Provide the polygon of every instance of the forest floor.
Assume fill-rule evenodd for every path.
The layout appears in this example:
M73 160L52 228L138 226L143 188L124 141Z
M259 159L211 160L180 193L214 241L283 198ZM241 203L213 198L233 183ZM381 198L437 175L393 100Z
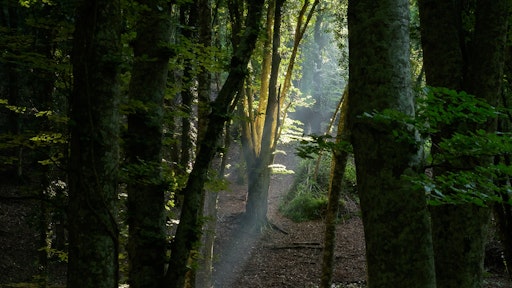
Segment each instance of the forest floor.
M307 288L318 287L321 271L324 225L322 220L297 223L285 217L279 211L279 206L294 180L294 174L277 174L272 176L269 194L269 221L278 228L268 227L259 233L252 233L240 227L245 206L247 186L232 182L229 191L220 192L218 206L218 218L215 249L214 279L216 288L259 288L282 287ZM366 287L365 248L363 226L356 202L346 197L348 217L337 225L333 287L342 288ZM512 287L512 284L503 273L498 274L486 273L485 288ZM284 164L289 170L294 170L299 160L292 149L287 151L287 155L277 155L275 163ZM233 163L241 162L235 152L233 156Z
M217 235L215 247L214 278L215 288L265 288L280 287L309 288L318 287L321 269L324 228L322 220L297 223L283 216L278 209L294 180L295 174L276 174L272 176L269 194L269 220L276 227L269 227L258 233L250 232L240 227L245 209L246 184L237 184L235 172L229 176L230 189L219 193ZM0 205L0 220L5 220L0 228L0 287L29 287L18 281L20 274L33 275L37 272L30 270L26 259L33 259L38 252L37 243L24 243L22 239L32 239L33 230L20 224L21 219L28 217L27 210L19 202L11 205ZM337 224L337 245L335 249L334 288L351 288L366 287L365 254L364 234L358 206L350 197L345 197L347 206L344 212L346 217ZM488 267L484 288L512 288L512 284L503 273L493 273ZM300 160L294 153L294 148L288 148L286 154L277 154L275 163L284 164L288 170L295 170ZM52 287L65 287L65 263L50 268ZM229 152L231 160L231 170L243 161L236 152L237 148L233 147L233 152ZM15 286L5 284L19 282Z

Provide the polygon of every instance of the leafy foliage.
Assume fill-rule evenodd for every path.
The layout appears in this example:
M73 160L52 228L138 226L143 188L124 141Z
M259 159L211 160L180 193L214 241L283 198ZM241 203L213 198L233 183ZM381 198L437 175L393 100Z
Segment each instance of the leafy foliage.
M501 114L495 107L478 98L463 91L456 91L445 88L428 87L423 90L424 95L418 99L418 108L416 113L416 117L413 122L418 130L424 135L426 135L439 132L442 127L463 123L474 124L482 124L491 119L493 119Z
M489 132L478 128L506 114L502 111L480 99L463 91L459 92L445 88L426 87L422 96L418 101L418 107L415 117L411 117L395 110L387 110L379 112L368 113L364 115L379 124L390 125L384 127L393 127L392 123L400 123L411 126L422 135L423 139L435 137L439 139L431 149L436 149L435 156L428 158L425 168L451 171L431 177L424 175L412 177L411 181L425 190L431 205L470 203L483 206L493 202L499 202L503 199L497 196L503 193L510 194L508 187L502 187L496 184L496 180L502 177L509 177L512 169L508 166L503 164L491 164L493 157L510 155L512 151L512 141L509 133L494 131ZM416 141L413 133L401 134L397 129L392 132L398 141ZM439 133L449 131L468 131L464 132Z
M350 143L346 141L336 143L331 135L319 135L321 136L314 135L310 135L309 138L303 139L300 141L300 145L297 149L297 155L302 158L313 159L317 155L324 151L331 152L336 149L343 151L351 152L352 148Z

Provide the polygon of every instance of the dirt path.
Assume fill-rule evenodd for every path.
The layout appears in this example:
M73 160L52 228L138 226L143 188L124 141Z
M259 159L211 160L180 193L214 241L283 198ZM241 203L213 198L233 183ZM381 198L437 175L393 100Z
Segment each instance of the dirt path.
M269 220L288 233L286 234L274 229L267 229L261 233L253 234L246 232L240 225L241 217L245 209L246 185L231 184L231 191L220 192L216 243L215 248L214 281L216 288L263 288L280 287L307 288L318 287L320 277L324 227L322 221L313 221L296 223L282 216L278 211L279 204L293 182L293 175L272 175L269 197ZM365 286L366 273L365 268L365 258L364 235L362 222L359 216L354 216L337 225L337 245L335 251L334 283L339 287L356 288ZM488 274L483 288L511 288L512 284L502 275L494 275ZM275 163L284 164L289 169L295 169L297 161L292 149L287 155L277 155ZM231 163L241 161L234 156ZM359 209L351 206L350 210Z
M267 229L260 234L249 234L239 227L241 216L245 208L246 185L232 185L231 191L223 192L219 195L219 220L217 230L216 252L217 258L214 275L216 287L228 288L233 287L314 287L318 285L320 274L324 224L320 221L313 221L296 223L282 216L278 211L279 204L293 182L293 175L272 175L269 197L269 218L272 223L288 233L286 234L275 229ZM334 279L336 283L352 283L363 282L365 277L364 241L361 221L359 217L354 217L339 224L337 230L336 264ZM288 169L294 169L297 160L292 151L286 155L277 155L275 163L285 164Z

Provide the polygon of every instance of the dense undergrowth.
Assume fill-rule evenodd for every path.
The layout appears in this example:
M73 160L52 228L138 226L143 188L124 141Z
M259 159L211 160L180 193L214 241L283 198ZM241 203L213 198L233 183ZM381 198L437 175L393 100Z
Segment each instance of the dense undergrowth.
M313 159L302 159L298 166L293 183L283 200L279 208L281 213L292 220L298 222L321 219L323 218L327 207L331 164L331 154L326 152L321 155ZM356 175L353 160L349 160L345 170L345 176L343 180L344 190L345 197L341 197L341 199L353 199L357 198L356 191ZM340 200L339 204L340 218L345 206L345 200Z

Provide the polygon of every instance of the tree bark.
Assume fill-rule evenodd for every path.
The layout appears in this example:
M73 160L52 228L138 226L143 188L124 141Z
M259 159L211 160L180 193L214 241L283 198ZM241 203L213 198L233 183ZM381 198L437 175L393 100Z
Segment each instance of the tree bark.
M414 115L414 101L411 88L409 50L409 1L404 0L396 1L349 0L348 14L349 34L349 72L350 76L349 93L351 100L349 116L352 145L353 145L357 171L357 182L365 233L368 280L368 287L415 287L430 288L435 287L435 277L430 224L424 191L415 188L404 176L420 173L420 148L415 140L415 132L403 124L378 121L364 114L392 108L408 115ZM413 141L400 140L395 137L393 131L399 135L405 135Z
M79 2L77 13L72 56L74 83L71 105L71 131L69 193L69 242L68 287L91 287L118 288L118 230L116 219L118 190L117 189L119 126L120 119L118 109L120 91L118 77L118 70L121 57L121 10L119 1L89 0Z
M272 46L274 35L274 21L276 9L276 0L271 0L268 5L265 31L265 35L263 47L263 58L261 66L261 80L257 113L254 120L252 118L248 125L253 125L254 129L253 136L254 142L259 143L261 142L265 118L265 114L263 113L266 109L268 101L269 85L272 66L273 49ZM260 153L260 148L258 144L255 148L257 154Z
M201 258L199 259L198 268L195 279L195 287L200 287L208 288L213 287L212 277L213 263L213 253L217 220L217 203L218 195L217 191L205 191L203 194L203 217L206 219L203 228L201 244ZM206 132L208 119L211 89L211 73L207 66L202 66L198 75L198 143L204 142L204 136ZM212 46L212 10L210 0L201 0L196 3L199 17L198 22L198 40L205 50ZM224 160L227 152L225 143L222 159ZM218 177L223 180L223 167ZM226 131L224 135L228 135L230 131ZM204 55L208 55L206 50Z
M192 130L194 117L193 109L194 97L193 91L194 87L195 77L193 60L189 58L182 59L184 68L182 73L181 82L182 87L180 92L181 98L181 111L183 115L181 122L181 146L180 163L182 175L186 175L189 170L193 158L194 142ZM182 3L180 6L180 25L184 27L181 31L182 36L189 40L191 44L186 45L194 45L197 41L196 33L195 32L198 19L197 8L191 3Z
M330 288L332 283L334 258L334 254L336 243L336 223L339 210L339 201L343 189L342 185L346 166L348 158L348 151L342 150L342 147L338 146L333 151L333 158L331 166L331 171L330 184L328 198L328 204L325 219L325 230L321 280L320 284L320 288ZM343 97L343 101L340 113L340 118L337 129L336 143L340 145L344 142L350 140L350 132L348 128L348 107L349 103L348 94L348 87L346 87ZM334 114L333 118L337 117Z
M509 4L507 0L493 1L476 1L475 18L473 38L469 39L464 31L461 8L450 1L432 1L424 0L419 2L426 79L427 85L465 91L487 101L491 105L497 106L501 86L505 43ZM483 282L483 265L484 249L489 220L490 209L470 204L449 204L431 208L437 285L444 288L467 287L481 287ZM441 152L435 147L442 139L451 137L454 132L467 133L465 126L440 127L440 132L432 136L434 155ZM479 128L492 132L496 130L496 123L494 119L484 126ZM434 176L449 172L447 169L435 168ZM481 165L487 165L491 159L480 159ZM461 163L451 163L453 167L459 167ZM461 169L467 169L472 167L461 167Z
M264 123L260 141L260 151L252 151L251 155L256 156L248 161L248 195L246 205L246 217L253 229L257 229L267 222L268 202L268 194L270 182L270 170L269 166L272 162L273 157L272 154L274 149L273 144L276 132L278 113L278 107L279 103L277 85L281 58L278 50L280 46L280 33L282 9L285 0L276 0L274 9L275 13L274 18L272 45L272 62L268 87L269 89L266 101L266 110L264 116Z
M171 25L170 16L170 10L167 1L159 0L139 0L139 4L144 7L139 13L137 23L137 36L133 43L135 61L132 70L132 75L129 88L129 96L134 105L134 111L128 115L128 128L126 140L126 154L128 175L128 212L129 238L127 247L129 258L129 279L130 287L138 287L155 288L160 287L163 276L166 252L165 209L165 188L161 172L162 152L163 102L166 89L169 57L168 53L164 53L170 40Z
M188 269L187 264L191 250L195 248L200 238L202 224L199 220L200 204L204 186L207 179L208 169L217 149L217 144L225 123L229 118L232 112L233 102L235 95L241 88L243 81L247 74L247 65L254 49L260 28L260 23L264 0L252 1L249 5L244 34L242 40L235 49L231 61L229 74L219 94L212 105L212 110L208 118L208 125L205 135L205 140L201 142L194 166L184 189L184 200L180 220L175 237L171 245L171 257L165 280L164 287L183 288L186 273Z

